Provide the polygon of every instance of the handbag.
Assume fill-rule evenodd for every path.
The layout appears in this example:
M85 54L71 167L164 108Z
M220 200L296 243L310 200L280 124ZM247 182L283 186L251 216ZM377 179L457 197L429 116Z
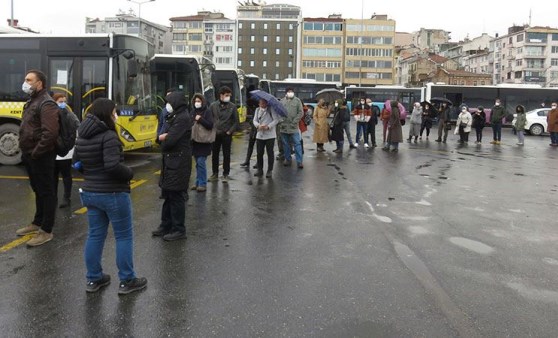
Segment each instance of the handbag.
M467 123L463 122L461 122L459 126L459 127L464 129L467 128Z
M193 126L192 129L192 140L198 143L212 143L215 141L216 135L216 128L208 129L196 121Z

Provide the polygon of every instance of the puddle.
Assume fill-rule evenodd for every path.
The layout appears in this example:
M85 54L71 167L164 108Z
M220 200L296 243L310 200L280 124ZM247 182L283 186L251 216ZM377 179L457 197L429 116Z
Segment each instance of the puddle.
M392 223L392 219L390 217L379 215L375 213L374 212L373 216L380 221L386 223Z
M538 289L526 286L521 283L517 282L510 282L506 284L506 285L513 290L517 292L522 296L528 299L549 303L558 303L558 292L550 290Z
M471 251L481 254L490 254L495 251L494 250L493 248L483 243L473 240L465 238L459 237L450 237L450 242L456 245Z
M522 213L523 211L519 209L508 209L508 211L516 213Z
M401 218L405 220L416 221L427 221L431 218L430 217L424 216L402 216Z
M552 258L546 257L542 259L543 262L550 265L558 266L558 260Z
M409 232L410 232L413 234L421 235L430 233L427 229L421 226L411 226L409 227L408 228Z
M421 201L415 202L417 204L426 206L430 206L433 204L423 199Z

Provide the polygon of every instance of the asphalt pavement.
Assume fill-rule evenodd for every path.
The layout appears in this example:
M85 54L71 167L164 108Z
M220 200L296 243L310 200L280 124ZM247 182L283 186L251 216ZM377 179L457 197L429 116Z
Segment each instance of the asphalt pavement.
M135 264L137 273L149 280L145 291L118 297L113 235L107 238L103 262L105 272L111 274L114 282L97 294L86 294L83 252L88 220L79 200L80 177L76 175L71 209L59 209L52 242L30 249L15 236L15 229L31 221L34 210L33 196L22 166L0 166L0 335L4 337L40 336L51 337L302 337L557 337L558 328L558 229L556 225L558 150L549 146L549 137L526 137L525 146L516 146L516 137L504 129L502 146L490 145L491 129L485 128L483 145L457 145L457 136L451 135L446 145L423 139L417 144L402 143L398 153L385 153L379 148L360 148L333 154L334 144L325 144L326 153L318 153L309 133L304 133L304 169L283 166L277 160L272 179L253 177L255 170L240 168L246 152L246 136L234 138L231 181L209 183L207 193L190 192L187 208L187 240L168 243L150 235L158 225L162 203L157 185L160 155L155 151L126 153L126 163L135 169L133 189ZM381 138L379 126L375 134Z

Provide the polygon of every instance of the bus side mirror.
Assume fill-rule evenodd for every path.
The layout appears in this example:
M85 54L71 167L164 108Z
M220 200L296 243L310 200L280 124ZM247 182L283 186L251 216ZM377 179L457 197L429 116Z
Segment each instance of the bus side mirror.
M137 77L137 64L135 59L129 59L131 60L127 60L127 74L129 78L133 78Z

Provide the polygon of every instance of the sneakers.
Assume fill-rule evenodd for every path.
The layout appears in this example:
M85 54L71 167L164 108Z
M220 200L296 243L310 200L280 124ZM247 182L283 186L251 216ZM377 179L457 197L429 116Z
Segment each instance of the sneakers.
M272 176L272 171L267 171L266 175L264 176L267 178L271 178Z
M367 143L365 143L364 146L365 148L369 148L369 144Z
M168 241L173 241L183 239L187 239L185 232L178 231L175 231L168 233L163 236L163 240Z
M356 148L358 147L358 143L354 143L353 147Z
M351 143L350 145L350 149L354 149L358 147L356 146L355 145Z
M161 237L167 234L168 232L169 231L165 228L161 226L159 226L156 230L152 231L152 236L157 237Z
M16 234L19 236L22 236L30 234L34 234L38 232L40 228L40 227L34 224L30 224L22 228L16 230Z
M435 140L435 142L441 142L442 140L438 138L438 139Z
M343 151L343 150L339 148L332 151L335 153L342 153Z
M497 145L501 145L501 141L496 141L495 145L496 144Z
M101 288L106 286L110 284L111 279L110 275L106 274L103 273L101 279L94 281L88 281L86 285L86 292L91 293L99 291Z
M137 291L144 289L147 285L147 279L143 277L138 277L140 278L135 278L125 281L120 281L118 293L120 295L124 295Z
M259 177L263 176L263 172L262 170L258 170L254 175L254 176Z
M218 179L218 175L216 174L211 175L208 180L208 181L213 182L217 181Z
M189 189L192 190L197 190L198 187L195 185L194 185Z
M249 166L249 162L247 161L242 163L241 162L240 167L248 167Z
M521 142L519 142L517 143L515 144L521 146L525 144Z
M299 169L303 169L304 167L302 163L298 163L297 166Z
M491 144L498 144L498 141L494 140L489 143Z
M231 178L227 175L224 175L222 178L222 182L226 184L227 184L230 179Z
M27 246L33 247L42 245L49 241L53 239L53 234L51 233L47 233L43 230L39 230L37 234L27 242Z
M199 186L196 188L197 192L205 192L207 190L206 186Z

